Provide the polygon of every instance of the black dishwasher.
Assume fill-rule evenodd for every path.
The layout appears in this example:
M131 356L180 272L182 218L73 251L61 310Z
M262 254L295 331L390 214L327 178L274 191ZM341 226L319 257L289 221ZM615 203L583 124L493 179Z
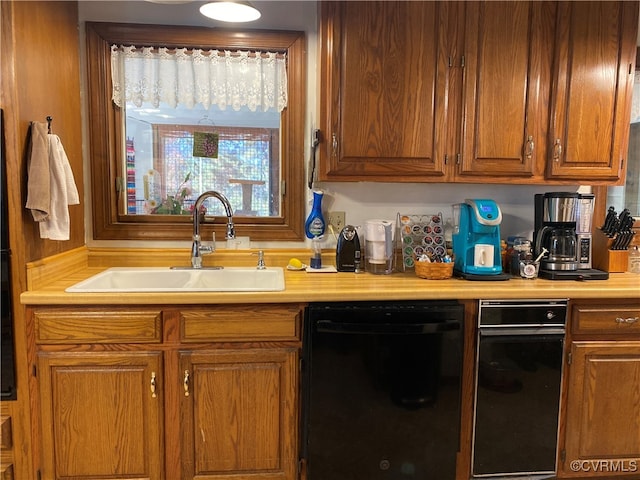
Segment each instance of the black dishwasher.
M303 390L303 422L305 426L303 437L302 454L306 461L309 480L378 480L389 479L454 480L456 468L456 455L459 449L460 389L463 343L464 307L455 301L415 301L411 302L371 302L315 303L308 307L306 315Z

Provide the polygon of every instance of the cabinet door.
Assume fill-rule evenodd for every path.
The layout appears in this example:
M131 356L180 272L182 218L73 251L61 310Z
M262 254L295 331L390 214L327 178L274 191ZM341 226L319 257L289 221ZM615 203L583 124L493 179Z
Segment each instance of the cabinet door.
M295 374L297 362L297 348L277 348L269 349L231 350L182 352L180 362L183 386L181 415L183 480L198 479L219 479L292 480L296 477L297 467L296 446L297 442L296 399L297 383Z
M5 400L0 405L0 479L4 480L7 479L9 480L14 478L14 469L13 465L14 461L14 443L12 427L12 417L9 405Z
M529 178L537 174L542 177L544 168L537 172L535 166L544 165L546 148L549 87L553 57L553 31L555 15L555 4L551 2L490 2L466 2L465 29L464 70L462 98L463 112L461 120L462 134L461 160L458 173L463 176L504 176Z
M619 341L615 342L573 342L571 347L572 357L569 373L568 395L566 407L566 430L564 448L560 456L559 477L602 478L625 474L637 479L640 471L640 341Z
M161 410L162 397L159 384L162 378L161 353L155 352L133 353L38 353L38 381L40 390L42 435L42 479L161 479L163 462L163 434ZM157 382L154 394L153 381Z
M620 177L627 150L633 77L633 65L635 61L638 15L638 2L595 1L591 2L561 2L558 7L556 51L549 148L548 177L554 178L584 180L588 179L615 181Z
M445 136L449 61L447 32L448 4L440 2L360 2L356 1L338 2L329 1L321 3L321 98L320 111L324 141L320 149L320 180L367 180L418 181L426 176L442 177L445 172Z

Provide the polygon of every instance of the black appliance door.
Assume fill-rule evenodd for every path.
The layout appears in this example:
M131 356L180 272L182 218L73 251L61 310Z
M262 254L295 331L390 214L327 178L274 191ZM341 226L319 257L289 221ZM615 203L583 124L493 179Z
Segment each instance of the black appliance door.
M462 358L462 314L444 313L439 319L437 312L426 313L377 311L325 312L315 317L311 315L310 365L307 402L308 411L305 449L310 480L377 480L390 479L455 480L456 453L459 449L459 428L460 378Z
M16 396L14 354L11 294L10 282L9 255L8 251L0 250L1 262L1 301L0 343L0 400L14 400Z
M526 329L510 329L502 333L487 331L480 328L478 352L472 476L544 473L555 472L559 405L564 334L554 328L545 333L529 334Z
M6 176L4 127L3 110L0 108L0 220L1 292L0 305L1 311L0 334L0 400L12 400L16 398L13 333L12 315L10 255L8 235L8 224Z

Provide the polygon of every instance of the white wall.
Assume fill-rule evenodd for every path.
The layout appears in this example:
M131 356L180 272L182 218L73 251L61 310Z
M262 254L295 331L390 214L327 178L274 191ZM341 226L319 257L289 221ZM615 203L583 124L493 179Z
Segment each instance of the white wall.
M370 218L382 218L395 219L396 213L423 213L428 214L442 212L445 218L451 217L451 204L463 202L465 198L491 198L497 201L503 211L502 238L512 235L523 235L531 237L533 229L533 194L551 191L576 191L579 187L559 187L496 185L442 184L333 183L318 183L317 187L325 191L323 210L346 211L346 223L358 225ZM240 28L295 30L306 32L308 48L308 114L306 140L307 144L312 128L318 125L319 95L317 78L318 74L318 27L317 5L315 1L263 1L253 2L262 12L262 19ZM179 4L158 4L142 1L91 1L79 1L79 14L82 36L85 21L173 24L199 26L226 27L221 23L203 17L198 11L201 1ZM295 248L305 245L296 243L269 242L265 243L253 243L251 247L264 248L288 247ZM114 245L140 246L140 242L99 242L87 237L87 245ZM309 212L311 205L311 192L305 200ZM88 211L86 219L90 222L92 212ZM85 164L85 171L88 176L90 166ZM88 225L87 235L91 235L92 229ZM85 205L90 205L91 199L87 197ZM158 245L175 246L165 242ZM145 242L144 246L154 246L149 242ZM304 158L305 163L309 164L309 158ZM90 189L86 189L86 194L90 196ZM88 177L84 184L90 185ZM330 239L327 246L334 244Z

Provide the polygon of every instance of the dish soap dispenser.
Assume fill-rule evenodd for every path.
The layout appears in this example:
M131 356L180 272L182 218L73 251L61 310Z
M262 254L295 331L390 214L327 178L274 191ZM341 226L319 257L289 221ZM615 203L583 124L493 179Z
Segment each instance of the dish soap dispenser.
M325 231L325 221L322 212L322 205L323 191L319 190L313 190L313 204L312 209L305 223L305 233L307 237L311 239L322 236Z

